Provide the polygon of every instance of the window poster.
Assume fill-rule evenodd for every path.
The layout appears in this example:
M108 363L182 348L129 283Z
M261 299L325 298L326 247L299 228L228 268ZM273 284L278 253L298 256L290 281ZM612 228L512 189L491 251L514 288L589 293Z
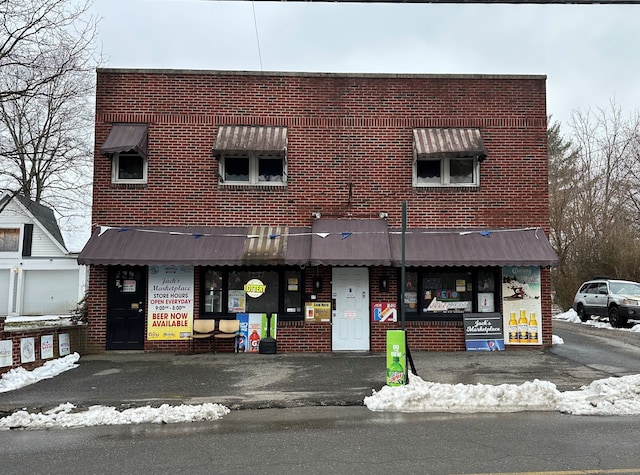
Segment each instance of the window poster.
M147 340L188 340L191 336L193 321L194 271L193 266L149 266L147 320Z
M244 290L228 290L228 313L242 313L246 311L246 294Z
M505 343L521 345L537 345L542 343L541 338L542 331L541 322L541 293L540 268L535 266L504 266L502 270L503 322Z

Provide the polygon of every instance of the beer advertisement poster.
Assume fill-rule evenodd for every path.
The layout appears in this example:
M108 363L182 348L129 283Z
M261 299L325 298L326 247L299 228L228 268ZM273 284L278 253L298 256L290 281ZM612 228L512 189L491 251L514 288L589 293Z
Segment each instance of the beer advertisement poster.
M502 271L503 279L502 286L504 334L505 343L517 345L537 345L541 344L542 327L541 322L541 287L540 268L536 266L505 266Z

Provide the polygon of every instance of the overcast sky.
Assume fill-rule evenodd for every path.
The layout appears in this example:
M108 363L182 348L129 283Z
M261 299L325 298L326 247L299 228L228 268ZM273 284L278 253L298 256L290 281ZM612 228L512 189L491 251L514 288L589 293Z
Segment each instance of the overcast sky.
M640 109L640 27L640 5L497 5L475 4L460 5L365 3L213 1L205 0L94 0L93 11L101 17L100 39L108 67L270 71L469 74L542 74L547 76L547 111L565 127L573 110L608 108L612 98L628 113Z

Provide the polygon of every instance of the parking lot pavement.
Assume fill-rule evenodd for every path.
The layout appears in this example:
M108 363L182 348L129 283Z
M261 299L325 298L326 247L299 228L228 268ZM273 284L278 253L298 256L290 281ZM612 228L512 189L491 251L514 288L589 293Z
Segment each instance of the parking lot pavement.
M0 415L24 408L33 411L47 410L67 401L83 408L97 404L124 408L147 405L219 403L233 409L272 408L326 405L335 406L363 405L363 399L386 384L386 355L382 353L347 353L205 354L177 354L130 352L110 352L101 354L81 356L77 367L57 376L17 390L0 394ZM455 384L518 384L536 379L551 381L561 390L571 390L609 375L558 356L548 351L535 349L522 351L486 352L413 352L411 356L417 375L427 381Z

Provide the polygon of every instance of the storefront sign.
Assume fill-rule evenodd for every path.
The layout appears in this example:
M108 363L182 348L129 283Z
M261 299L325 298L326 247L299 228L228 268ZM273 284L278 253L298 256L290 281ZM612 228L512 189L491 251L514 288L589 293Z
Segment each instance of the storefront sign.
M504 314L503 315L504 341L509 344L526 345L541 345L542 326L541 317L541 295L540 268L535 266L505 266L502 271L503 277L502 289Z
M189 339L192 331L193 319L194 271L192 266L151 266L149 269L148 290L147 321L147 340L182 340Z
M397 322L397 306L395 302L378 302L372 304L372 322Z
M266 285L262 281L258 279L250 279L244 286L244 290L249 297L253 298L257 298L261 296L265 293L266 289Z
M305 320L310 321L325 322L329 322L331 319L331 302L305 302Z
M502 320L500 313L469 313L464 315L465 339L467 351L500 351L504 350L504 344Z

